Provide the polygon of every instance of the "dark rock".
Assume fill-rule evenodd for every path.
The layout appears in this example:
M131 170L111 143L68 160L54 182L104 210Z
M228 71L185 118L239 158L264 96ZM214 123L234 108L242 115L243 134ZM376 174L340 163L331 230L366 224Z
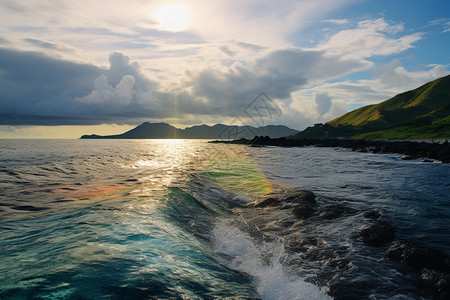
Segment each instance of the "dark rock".
M278 195L268 197L261 200L252 205L255 207L263 208L269 206L282 205L281 209L282 208L287 209L285 208L290 208L305 204L312 206L317 206L314 193L310 191L298 189L300 190L295 189L288 192L278 196Z
M375 210L369 210L365 212L364 211L363 217L367 219L377 220L381 217L381 213Z
M430 288L439 299L450 299L450 275L443 273L435 271L430 271L422 274L422 283L426 288Z
M400 261L412 267L419 268L426 268L438 270L443 271L450 271L450 260L448 256L443 252L439 250L434 249L425 244L419 242L403 240L401 241L396 241L391 244L386 252L386 256L392 259Z
M297 190L292 192L291 192L286 196L282 198L282 202L297 203L306 203L311 204L315 206L317 205L315 198L316 198L315 194L313 192L306 190Z
M256 207L262 208L279 204L280 202L280 200L272 197L261 200L254 205Z
M368 290L372 290L376 288L376 284L368 280L356 280L342 279L331 283L329 289L329 293L333 298L335 300L348 300L363 299L367 299L367 295L363 292Z
M336 203L322 207L320 211L320 215L319 216L325 219L330 220L354 214L356 211L355 209Z
M390 242L394 241L395 233L395 228L388 223L384 221L377 221L376 223L369 225L363 227L360 231L360 239L365 243L369 245L376 246L383 246Z
M312 216L316 211L316 207L315 206L308 203L304 203L299 205L293 209L293 213L297 218L302 219L308 218Z

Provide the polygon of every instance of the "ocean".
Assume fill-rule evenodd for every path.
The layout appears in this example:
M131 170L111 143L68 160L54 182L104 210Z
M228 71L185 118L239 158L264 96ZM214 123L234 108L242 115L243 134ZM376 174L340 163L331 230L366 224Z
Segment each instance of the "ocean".
M399 155L362 153L341 149L306 147L301 148L257 147L238 145L211 144L203 140L0 140L0 299L334 299L396 299L432 299L416 282L421 273L385 257L386 247L368 246L357 238L360 228L367 223L363 213L374 209L396 229L395 238L418 241L450 254L449 222L450 218L450 166L437 162L425 163L420 160L402 160ZM333 218L314 217L303 220L295 218L289 210L255 207L248 204L270 195L279 199L299 189L313 191L319 206L334 205L344 207L346 212Z

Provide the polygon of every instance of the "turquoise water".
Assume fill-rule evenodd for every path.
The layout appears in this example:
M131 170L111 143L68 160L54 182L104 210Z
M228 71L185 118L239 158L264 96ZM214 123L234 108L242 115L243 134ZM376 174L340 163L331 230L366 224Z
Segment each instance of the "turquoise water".
M319 196L318 202L339 201L361 211L368 207L382 211L398 229L399 237L417 239L445 251L450 249L448 234L450 175L450 166L436 163L425 164L418 161L401 161L396 155L379 155L356 153L343 150L307 148L252 148L241 145L221 145L191 140L0 140L0 299L327 299L328 285L352 276L352 280L365 280L377 286L370 291L357 291L384 298L399 295L414 298L418 291L406 276L397 273L395 265L388 264L371 268L371 262L380 258L382 251L367 249L349 237L362 222L358 215L324 224L295 224L287 231L271 221L279 216L246 207L247 203L271 192L300 187L312 190ZM312 236L322 242L315 242L311 249L336 253L320 260L308 258L302 251L289 249L294 236L305 239ZM329 262L346 259L354 267L341 271L329 267ZM332 274L335 279L325 280L317 274Z

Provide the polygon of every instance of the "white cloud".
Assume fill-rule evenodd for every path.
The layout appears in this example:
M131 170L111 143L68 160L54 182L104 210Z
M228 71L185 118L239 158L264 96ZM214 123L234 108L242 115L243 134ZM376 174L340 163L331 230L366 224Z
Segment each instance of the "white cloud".
M330 53L348 58L369 58L375 55L386 55L397 54L413 47L413 44L422 38L423 33L416 33L405 35L399 37L395 36L404 30L404 24L396 24L390 25L383 19L377 19L375 20L368 20L359 22L357 28L343 30L333 35L325 42L319 45L318 49L325 50Z
M444 65L434 65L431 69L420 71L407 71L402 64L400 60L396 59L383 66L376 68L372 71L375 83L376 81L378 86L390 90L397 93L416 88L434 79L448 75L450 73Z
M428 22L431 24L429 25L437 25L441 27L442 29L441 33L445 33L450 32L450 19L448 18L442 18Z
M418 87L430 81L450 74L450 71L446 69L443 65L434 66L426 70L418 71L407 71L399 60L394 60L384 66L378 67L372 70L373 78L354 81L342 81L331 83L326 83L313 87L304 89L298 93L294 100L304 103L302 99L306 99L312 94L315 103L322 101L322 106L327 107L329 102L324 95L332 95L332 103L336 105L330 109L331 114L329 116L324 113L323 117L329 120L348 111L348 104L361 104L366 105L371 104L375 104L388 99L398 94ZM318 122L320 114L318 112L315 117ZM307 109L313 109L312 107Z
M313 98L313 99L315 103L317 112L321 115L328 113L331 107L332 103L331 99L327 93L314 93Z
M340 25L347 24L349 21L346 19L326 19L328 20L324 20L321 22L327 23L331 23Z
M133 95L133 90L135 83L135 78L131 75L127 75L123 76L120 82L114 87L107 83L107 77L103 74L94 81L94 85L95 89L88 95L81 98L79 100L88 104L106 104L105 108L109 108L119 106L128 106L131 102Z

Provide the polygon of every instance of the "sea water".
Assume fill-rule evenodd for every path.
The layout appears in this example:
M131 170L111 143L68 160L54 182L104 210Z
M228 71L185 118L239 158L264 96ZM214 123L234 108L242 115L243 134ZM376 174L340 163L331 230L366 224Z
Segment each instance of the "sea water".
M448 253L450 249L448 221L450 217L450 166L436 162L404 161L397 155L365 154L346 150L308 147L303 148L251 147L240 145L211 144L201 140L0 140L0 299L331 299L328 293L330 285L342 285L342 295L346 297L416 299L421 294L410 275L393 262L385 261L383 249L368 247L353 237L364 223L361 213L368 209L378 210L396 229L397 238L417 240ZM356 211L352 215L328 221L295 222L287 213L253 208L247 204L268 194L281 194L295 188L309 189L315 193L319 204L342 203Z

